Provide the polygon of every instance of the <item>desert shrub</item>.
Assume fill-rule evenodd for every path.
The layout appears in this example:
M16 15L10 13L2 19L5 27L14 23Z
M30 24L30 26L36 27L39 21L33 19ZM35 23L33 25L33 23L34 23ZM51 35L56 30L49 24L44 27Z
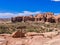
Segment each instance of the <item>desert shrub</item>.
M52 32L54 30L52 29L47 28L46 31L47 32Z
M33 32L35 30L30 29L28 30L26 31L28 32Z
M5 24L1 24L0 27L0 34L5 33L9 33L9 34L13 32L14 31L9 29L11 29L11 27Z
M59 24L53 23L47 24L35 22L30 23L26 22L17 22L15 23L10 23L6 24L8 23L4 24L5 23L1 24L0 25L0 34L3 33L10 33L8 34L12 33L17 30L17 27L22 26L26 26L26 30L27 28L26 32L42 32L40 33L47 32L51 32L53 30L51 29L47 29L50 28L55 28L53 27L58 28L60 28L60 22ZM45 28L41 28L41 26L47 27Z
M40 23L33 23L37 25L38 24Z
M35 29L28 29L25 31L30 32L39 32L39 30Z

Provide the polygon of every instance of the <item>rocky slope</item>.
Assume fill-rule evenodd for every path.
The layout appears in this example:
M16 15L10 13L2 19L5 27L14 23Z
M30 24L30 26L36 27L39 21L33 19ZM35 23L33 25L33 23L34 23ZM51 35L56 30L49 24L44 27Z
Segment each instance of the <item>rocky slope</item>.
M54 36L52 38L49 38L48 36L47 37L44 37L43 35L46 35L46 34L43 34L43 35L36 35L36 34L38 34L37 32L36 34L35 33L33 34L34 36L29 36L28 37L26 36L26 37L13 38L10 34L0 34L0 45L60 45L60 34L56 35L55 37ZM50 35L54 35L54 33ZM31 33L33 33L32 31ZM50 32L48 33L49 34ZM46 33L47 33L47 32ZM34 34L35 34L35 35Z

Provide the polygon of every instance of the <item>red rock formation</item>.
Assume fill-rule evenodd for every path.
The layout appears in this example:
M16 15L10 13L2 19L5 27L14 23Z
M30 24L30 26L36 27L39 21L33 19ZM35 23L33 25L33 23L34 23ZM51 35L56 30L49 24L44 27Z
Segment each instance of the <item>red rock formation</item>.
M38 14L34 16L33 15L27 16L22 16L12 17L11 20L13 22L20 22L25 21L23 22L28 21L34 21L38 22L36 21L48 22L54 23L57 22L55 23L60 22L60 15L56 16L55 17L54 13L48 12L43 14Z
M56 15L58 16L54 16L56 23L60 22L60 15Z
M23 21L23 16L18 16L16 17L12 17L11 20L13 22L19 22Z
M43 14L38 14L34 17L35 19L35 21L42 21L43 19Z
M50 12L48 12L44 14L44 18L45 16L47 20L45 21L48 22L52 22L50 23L55 22L55 19L53 17L54 14Z

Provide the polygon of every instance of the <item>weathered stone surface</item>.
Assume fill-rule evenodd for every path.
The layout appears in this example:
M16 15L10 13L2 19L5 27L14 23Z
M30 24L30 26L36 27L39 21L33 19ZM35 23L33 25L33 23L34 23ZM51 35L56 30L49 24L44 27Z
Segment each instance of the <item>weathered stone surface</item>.
M42 36L46 38L52 38L58 35L58 32L56 31L52 32L41 33L29 32L25 34L27 38L28 37L31 36L31 37L34 36Z
M29 32L24 35L26 36L33 36L38 33L35 32Z
M47 33L42 33L44 37L48 38L52 38L51 39L59 34L57 33L59 32L45 32Z
M25 38L27 37L21 38L14 38L8 35L6 37L5 33L4 36L0 35L0 45L6 45L4 44L9 45L60 45L60 35L57 35L57 32L50 32L42 33L29 32L29 36L33 37L31 38ZM54 37L52 39L48 37L50 36ZM32 35L30 34L32 33ZM44 37L45 36L47 37ZM6 38L3 38L4 37ZM8 42L7 43L7 41L8 41ZM5 44L5 42L6 42L6 43Z
M30 38L27 44L28 45L43 45L44 43L45 42L49 40L50 39L46 39L41 36L33 36L33 38L31 40Z
M55 39L45 42L45 44L43 45L60 45L60 39Z
M19 31L15 31L11 36L15 38L22 37L26 36L25 35L24 31L23 33L22 30L17 30Z
M16 45L23 45L24 42L20 41L16 41L15 44Z
M6 39L0 38L0 45L7 45L8 43Z

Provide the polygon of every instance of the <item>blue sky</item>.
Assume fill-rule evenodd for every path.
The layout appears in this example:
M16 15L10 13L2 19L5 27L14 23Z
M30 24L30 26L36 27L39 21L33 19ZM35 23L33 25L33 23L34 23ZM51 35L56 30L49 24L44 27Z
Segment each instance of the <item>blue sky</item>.
M24 15L35 14L45 12L52 12L56 14L59 14L60 12L60 0L0 0L0 18L2 18L7 17L5 18L15 16Z

